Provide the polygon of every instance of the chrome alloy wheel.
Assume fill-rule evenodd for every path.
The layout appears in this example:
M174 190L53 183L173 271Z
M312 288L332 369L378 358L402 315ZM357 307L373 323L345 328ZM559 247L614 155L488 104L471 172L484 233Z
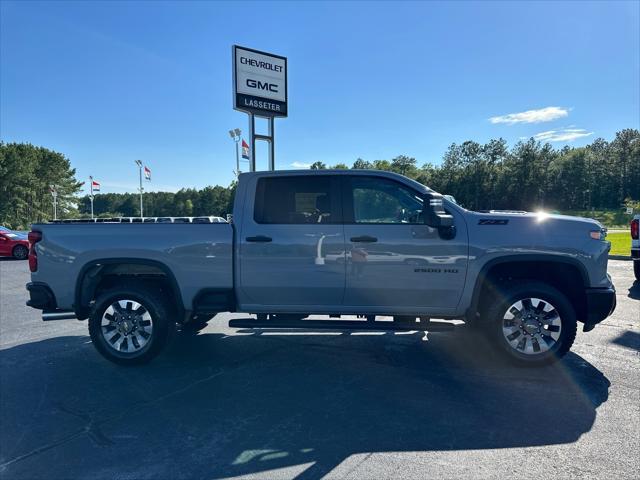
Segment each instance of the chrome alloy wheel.
M559 314L555 307L547 301L536 298L525 298L514 303L509 307L503 317L502 330L504 337L512 348L518 352L528 355L542 354L552 348L559 340L562 326L562 322Z
M153 330L153 321L150 314L144 306L134 300L124 299L115 301L104 311L101 321L101 332L107 344L113 349L121 353L137 353L143 349L147 345L151 338Z

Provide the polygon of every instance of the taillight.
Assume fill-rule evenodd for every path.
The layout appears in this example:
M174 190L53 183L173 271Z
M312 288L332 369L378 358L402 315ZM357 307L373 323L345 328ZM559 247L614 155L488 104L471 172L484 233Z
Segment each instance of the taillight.
M42 233L38 231L32 231L28 233L29 249L28 262L30 271L33 272L37 271L38 264L37 259L37 254L35 248L35 244L42 239Z
M639 219L635 219L630 222L631 231L631 235L632 239L637 240L639 239L640 221Z

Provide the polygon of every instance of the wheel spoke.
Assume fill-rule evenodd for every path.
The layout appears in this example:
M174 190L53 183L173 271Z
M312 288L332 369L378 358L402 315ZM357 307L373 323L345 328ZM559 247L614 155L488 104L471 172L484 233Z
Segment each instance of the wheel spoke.
M537 314L541 314L544 310L547 305L544 301L540 300L539 300L538 304L535 308L535 313Z
M148 340L148 339L150 336L151 335L144 330L138 330L138 332L143 339Z
M553 322L554 320L559 318L559 316L558 312L554 309L553 310L545 313L542 318L543 323L547 324Z
M123 336L118 332L115 333L115 334L111 336L108 340L111 345L115 345L115 342Z
M541 333L541 334L536 337L536 341L539 346L541 352L543 352L547 351L554 342L554 340L549 337L547 337ZM551 344L550 345L549 340L551 340Z

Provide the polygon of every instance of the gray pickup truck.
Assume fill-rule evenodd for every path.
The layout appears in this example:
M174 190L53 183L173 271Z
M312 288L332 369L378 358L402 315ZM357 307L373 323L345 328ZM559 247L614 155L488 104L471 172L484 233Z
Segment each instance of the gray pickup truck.
M610 243L605 240L606 231L597 221L581 218L521 212L470 212L424 186L401 175L368 170L250 172L240 175L231 224L113 223L75 224L34 224L30 236L29 264L32 274L27 305L43 310L43 319L88 318L90 336L99 353L120 365L147 362L161 351L175 330L198 331L218 312L248 312L258 317L230 321L231 326L253 327L412 330L436 330L449 320L463 320L477 335L486 335L506 357L522 364L537 365L555 360L570 350L580 321L588 332L615 309L615 291L606 270ZM329 320L305 319L308 315L329 315Z

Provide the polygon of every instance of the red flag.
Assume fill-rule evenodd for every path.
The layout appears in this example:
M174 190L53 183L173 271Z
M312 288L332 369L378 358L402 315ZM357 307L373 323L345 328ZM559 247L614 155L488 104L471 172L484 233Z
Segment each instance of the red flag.
M98 181L92 180L91 187L93 192L99 192L100 190L100 184Z
M144 168L144 175L147 180L151 180L151 171L146 165Z

